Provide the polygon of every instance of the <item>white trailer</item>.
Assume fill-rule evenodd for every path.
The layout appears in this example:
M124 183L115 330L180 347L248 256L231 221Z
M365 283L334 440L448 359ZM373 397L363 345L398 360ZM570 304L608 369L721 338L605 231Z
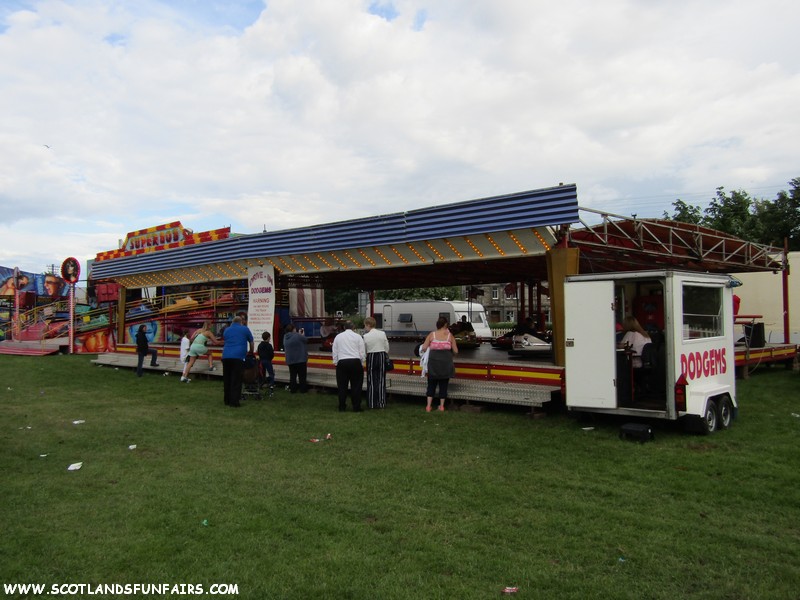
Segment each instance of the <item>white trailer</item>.
M730 426L738 411L735 389L734 324L730 276L664 270L628 273L569 276L565 282L565 343L566 405L570 411L618 414L645 418L680 419L707 434ZM631 353L617 347L617 325L627 315L634 315L651 332L652 345L643 352L641 368L634 368Z
M413 300L409 301L387 300L376 300L374 304L375 317L378 321L378 327L384 330L387 335L397 337L405 337L416 338L423 337L436 328L436 322L440 316L445 316L451 325L458 323L464 316L472 325L476 336L480 339L490 339L492 335L484 307L480 303L463 301L433 301Z

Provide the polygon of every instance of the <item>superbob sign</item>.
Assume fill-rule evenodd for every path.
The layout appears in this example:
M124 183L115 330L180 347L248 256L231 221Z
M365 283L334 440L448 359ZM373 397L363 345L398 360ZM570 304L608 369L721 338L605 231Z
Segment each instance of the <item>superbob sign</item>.
M119 249L98 253L96 257L97 261L107 260L120 257L141 254L147 252L166 250L199 243L229 238L230 232L230 227L194 234L192 230L184 228L180 221L169 223L128 233L123 244Z

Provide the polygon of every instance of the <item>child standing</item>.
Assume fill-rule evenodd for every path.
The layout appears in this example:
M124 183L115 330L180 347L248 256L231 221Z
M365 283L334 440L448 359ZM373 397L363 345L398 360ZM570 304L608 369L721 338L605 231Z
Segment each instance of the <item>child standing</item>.
M180 346L180 362L183 366L188 360L189 349L191 344L191 341L189 337L189 331L185 330L181 339Z
M265 331L262 335L262 342L259 343L257 350L262 369L262 373L266 375L266 382L272 390L275 380L274 375L274 371L272 362L274 357L274 348L270 342L271 334Z

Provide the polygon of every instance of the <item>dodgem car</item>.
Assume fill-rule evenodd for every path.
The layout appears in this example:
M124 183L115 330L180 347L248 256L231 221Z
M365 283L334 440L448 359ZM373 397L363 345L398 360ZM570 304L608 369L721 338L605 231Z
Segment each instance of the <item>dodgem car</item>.
M514 336L512 346L509 352L509 356L528 357L546 357L552 353L552 343L542 337L528 333Z

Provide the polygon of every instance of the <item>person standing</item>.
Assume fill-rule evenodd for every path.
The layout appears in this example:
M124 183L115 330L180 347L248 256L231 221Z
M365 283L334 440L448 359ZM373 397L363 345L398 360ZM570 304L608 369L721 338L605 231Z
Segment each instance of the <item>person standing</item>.
M448 320L444 317L439 317L436 324L437 329L429 333L421 347L420 354L428 350L427 373L428 380L426 393L427 399L426 411L430 412L432 408L432 401L438 387L440 403L437 410L444 411L447 397L449 379L455 375L454 360L454 355L458 353L457 342L450 332L448 326Z
M188 360L183 369L181 382L190 382L188 376L198 357L206 354L208 361L208 371L214 371L213 361L213 357L207 346L208 343L218 344L219 342L211 330L211 323L207 320L201 329L197 330L191 338L191 343L188 354Z
M286 363L289 369L290 381L289 385L290 393L306 393L308 390L307 377L307 368L308 354L307 347L308 341L304 334L304 330L296 331L294 325L291 323L286 326L283 342Z
M261 371L265 379L264 384L268 385L271 391L274 386L275 381L273 364L274 352L274 348L270 342L271 334L265 331L262 335L262 340L259 344L257 350L261 366Z
M353 411L361 412L361 394L364 376L363 363L366 357L366 352L364 339L353 331L353 323L347 320L344 324L344 330L334 338L332 349L332 356L333 362L336 367L336 378L338 391L339 411L343 413L346 409L346 403L349 387Z
M145 323L139 326L136 336L136 340L138 360L136 374L140 378L143 372L143 364L146 356L149 354L151 357L150 367L158 367L157 358L157 351L154 347L152 350L149 346L147 335L147 327Z
M389 343L385 332L376 328L376 320L372 317L367 317L364 321L366 331L363 336L366 352L367 400L367 406L372 409L386 407L386 365L389 355Z
M237 316L223 334L224 343L222 355L224 398L225 405L233 407L240 407L242 380L245 359L248 353L254 353L254 339L250 330L242 324L242 318Z

